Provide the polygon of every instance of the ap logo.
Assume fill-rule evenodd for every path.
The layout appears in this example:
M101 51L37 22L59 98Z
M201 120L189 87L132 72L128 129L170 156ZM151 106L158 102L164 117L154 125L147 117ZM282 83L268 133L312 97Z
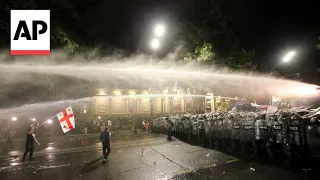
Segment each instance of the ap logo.
M11 51L11 55L50 55L50 10L11 10Z

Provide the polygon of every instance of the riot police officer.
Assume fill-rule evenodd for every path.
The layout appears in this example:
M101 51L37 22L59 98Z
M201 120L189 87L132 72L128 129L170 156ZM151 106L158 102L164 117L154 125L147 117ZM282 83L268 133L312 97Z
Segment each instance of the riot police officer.
M255 146L255 151L256 155L258 155L262 157L267 154L266 149L267 142L270 135L269 132L270 132L269 129L268 122L266 119L265 114L260 114L257 118L255 125L255 141L256 139Z
M223 128L223 124L224 114L222 112L218 112L216 113L215 124L214 122L215 126L215 141L216 149L219 150L224 150L225 148L225 144L223 140L222 141L223 135L223 131L222 133Z
M242 120L243 122L243 118L239 115L241 114L236 113L232 115L234 116L232 123L231 142L232 140L231 144L233 153L234 152L238 152L238 150L241 144L241 132L240 125Z
M223 121L222 124L223 125L222 130L222 139L224 145L225 143L225 148L229 148L231 145L232 128L233 119L234 119L232 114L228 114L222 121Z
M255 117L256 115L252 112L248 113L247 113L243 122L242 137L243 142L242 143L242 153L244 153L244 154L248 152L251 153L253 152L255 143Z
M270 137L268 142L267 143L267 149L269 156L269 158L273 158L275 154L276 156L280 158L284 155L288 157L289 148L287 142L286 137L287 139L287 119L288 121L287 116L283 111L279 111L279 114L271 116L270 117L271 119L269 123L271 128L270 127L271 133L271 137Z
M205 146L210 148L211 149L213 148L212 141L212 135L211 137L212 133L212 114L210 113L208 114L206 114L205 125L204 124L205 130Z
M199 136L199 128L198 121L197 117L199 116L195 115L194 115L192 119L192 123L193 127L192 132L192 140L193 144L194 144L198 145L199 143L198 134Z
M302 121L302 117L301 116L297 114L293 114L289 119L288 126L288 143L290 147L290 152L291 158L296 158L301 157L304 144L303 131Z
M204 146L205 144L205 132L204 125L206 117L204 114L202 114L198 116L198 122L199 132L198 139L199 139L198 141L201 146Z

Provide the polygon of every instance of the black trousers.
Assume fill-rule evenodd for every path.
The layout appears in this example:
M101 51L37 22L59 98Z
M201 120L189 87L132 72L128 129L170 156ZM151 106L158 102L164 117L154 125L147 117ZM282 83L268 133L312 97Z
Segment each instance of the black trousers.
M103 144L103 150L102 148L103 152L103 155L105 159L107 159L111 151L110 144L111 143L106 143L104 144L103 142L102 146ZM107 153L106 151L107 149Z
M24 153L22 161L23 160L24 162L25 158L30 151L29 157L29 160L33 159L32 158L33 153L35 148L34 145L27 145Z

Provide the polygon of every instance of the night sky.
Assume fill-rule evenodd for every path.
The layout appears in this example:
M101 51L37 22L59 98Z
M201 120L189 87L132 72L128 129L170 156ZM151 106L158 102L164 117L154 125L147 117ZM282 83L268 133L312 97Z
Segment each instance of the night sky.
M311 82L318 82L320 73L316 72L320 65L319 56L320 50L317 51L315 45L320 42L318 38L320 34L319 13L317 13L320 4L315 1L261 0L223 0L221 3L223 13L229 17L230 23L238 37L242 46L246 48L251 48L255 49L256 55L254 60L261 72L270 72L270 70L288 51L296 50L296 56L290 64L280 64L276 70L288 74L300 72L304 80ZM111 44L131 52L145 52L149 37L153 29L151 29L155 22L163 22L170 28L167 40L167 48L162 51L167 52L172 51L175 42L170 42L170 32L177 28L172 22L174 15L174 8L179 6L179 1L171 0L142 0L128 1L120 0L111 2L107 7L102 7L104 11L94 9L93 12L103 25L99 24L101 33L105 33L104 39ZM117 18L113 17L117 13ZM126 2L126 6L122 5Z

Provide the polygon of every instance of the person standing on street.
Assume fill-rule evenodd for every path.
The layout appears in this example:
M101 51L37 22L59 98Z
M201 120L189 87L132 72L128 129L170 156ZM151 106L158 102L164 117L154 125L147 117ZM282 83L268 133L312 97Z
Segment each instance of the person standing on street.
M112 122L113 121L109 120L108 119L107 123L110 131L114 130L112 128Z
M88 130L87 125L84 125L82 132L83 134L87 134Z
M23 157L22 161L24 162L25 158L30 151L29 158L30 161L33 160L32 157L35 147L34 143L36 142L39 146L40 144L37 140L34 133L34 129L32 128L30 128L27 134L26 139L26 147Z
M110 144L110 135L109 128L107 127L101 132L100 139L102 143L103 150L103 154L104 162L108 162L108 157L111 151ZM107 153L106 151L107 149Z
M171 122L168 118L167 120L167 124L168 122L167 127L167 131L168 137L166 138L170 141L172 141L173 129L173 125L172 120Z
M12 138L15 134L15 130L14 129L10 130L7 136L5 148L6 151L9 143L10 144L12 149L13 148L14 148L12 141Z

